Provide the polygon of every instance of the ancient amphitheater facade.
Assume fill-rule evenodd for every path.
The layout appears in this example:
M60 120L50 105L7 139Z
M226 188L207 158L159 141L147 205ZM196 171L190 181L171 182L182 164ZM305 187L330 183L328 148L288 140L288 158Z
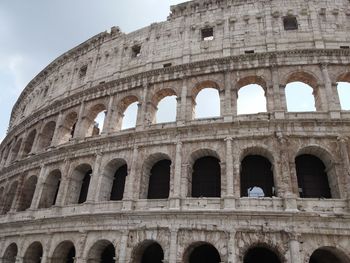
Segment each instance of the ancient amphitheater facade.
M349 154L350 112L341 109L337 86L337 82L350 82L350 6L348 0L195 0L172 7L168 20L125 35L116 27L95 36L56 59L28 84L13 108L8 133L0 146L0 257L3 262L108 262L132 263L165 262L174 263L237 262L350 263L350 195ZM313 89L316 112L288 112L285 87L296 80L305 83ZM264 88L267 112L245 115L237 115L237 95L239 90L249 84L257 84ZM196 96L205 88L217 88L220 100L220 116L216 118L195 119ZM168 96L177 96L176 121L167 123L155 123L158 103ZM135 128L121 129L125 110L136 101L138 110ZM97 128L93 120L102 112L106 113L103 127ZM254 186L263 193L255 196L249 192Z

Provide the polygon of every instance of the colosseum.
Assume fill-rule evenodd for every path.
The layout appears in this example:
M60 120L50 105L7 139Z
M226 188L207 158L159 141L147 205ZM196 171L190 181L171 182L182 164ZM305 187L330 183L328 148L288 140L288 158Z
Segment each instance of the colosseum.
M342 107L338 84L350 82L350 0L192 0L172 7L167 20L127 34L116 27L95 36L60 56L39 73L25 88L13 108L7 136L0 145L0 262L53 263L69 262L168 263L350 263L350 175L349 156L350 112ZM240 91L253 84L261 88L267 111L241 115L238 109ZM311 88L314 111L294 111L289 109L287 86L298 81ZM196 117L197 97L205 89L215 89L220 107L220 116L204 118ZM159 104L169 97L174 99L176 118L169 122L157 122ZM135 106L135 123L125 127L126 110ZM96 120L102 116L103 123Z

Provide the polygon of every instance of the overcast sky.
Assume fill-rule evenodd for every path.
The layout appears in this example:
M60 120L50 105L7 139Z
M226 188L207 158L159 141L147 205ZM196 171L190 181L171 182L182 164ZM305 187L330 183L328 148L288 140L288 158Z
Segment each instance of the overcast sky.
M21 92L28 82L46 66L63 53L83 42L89 38L114 26L119 26L123 32L129 32L149 25L154 22L164 21L168 15L170 5L186 2L182 0L62 0L0 0L0 113L0 143L5 136L12 107ZM299 93L298 100L301 97Z

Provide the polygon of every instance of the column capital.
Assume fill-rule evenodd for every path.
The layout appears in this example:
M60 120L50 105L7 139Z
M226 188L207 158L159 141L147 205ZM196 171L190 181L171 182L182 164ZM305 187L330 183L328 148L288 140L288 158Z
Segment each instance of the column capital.
M231 136L227 136L229 137L225 137L224 141L226 142L231 141L232 142L233 141L233 137Z
M347 136L340 135L337 137L337 141L338 141L342 143L347 143L349 139Z

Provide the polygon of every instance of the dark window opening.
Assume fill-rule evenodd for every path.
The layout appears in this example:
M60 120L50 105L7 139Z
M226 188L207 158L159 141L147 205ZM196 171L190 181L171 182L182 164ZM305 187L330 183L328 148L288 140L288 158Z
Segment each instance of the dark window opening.
M217 263L221 262L221 258L219 253L216 248L211 245L207 244L205 244L195 248L190 255L189 262L190 263Z
M87 66L86 64L85 66L81 67L79 71L79 78L84 78L86 76L88 67Z
M61 181L59 180L57 184L53 199L51 205L54 206L56 204L57 198L59 191L59 189Z
M171 67L172 65L172 63L165 63L167 64L163 64L163 68Z
M296 30L298 29L298 25L297 18L292 16L287 16L289 17L284 17L283 19L284 29L287 30Z
M23 263L40 263L43 255L43 249L42 245L38 242L35 242L28 248L23 258Z
M78 204L82 204L82 203L86 202L87 197L88 193L89 186L92 173L92 170L89 170L85 175L83 179L81 188L79 197Z
M67 254L65 262L68 263L74 263L75 259L75 256L76 252L74 247L72 247L68 252L68 254Z
M331 193L329 185L327 173L325 171L325 167L322 161L318 158L312 155L304 154L306 155L301 155L297 157L295 161L296 163L296 167L298 183L300 197L305 198L331 198Z
M281 262L279 258L275 253L268 249L263 247L256 247L249 250L244 257L243 263L255 263L262 262L275 263L279 263Z
M125 164L117 170L114 176L113 184L111 193L110 200L115 201L124 199L123 198L124 191L125 187L125 183L127 174L127 165Z
M212 28L205 28L201 30L201 37L202 41L210 41L214 39L214 29Z
M162 263L164 259L164 254L163 250L159 244L157 243L153 243L146 248L142 256L141 263Z
M350 46L340 46L341 49L350 49Z
M256 52L253 50L247 50L246 49L245 54L253 54Z
M147 198L150 199L166 199L169 197L170 183L170 171L171 161L169 160L161 160L154 165L151 170L150 175L149 181L148 194Z
M323 249L317 249L311 256L309 262L310 263L329 263L327 262L336 263L342 263L342 260L341 260L335 255L331 252L327 250Z
M271 162L262 156L254 155L249 156L245 157L241 163L241 176L240 174L241 182L241 197L270 197L274 196L274 182Z
M193 167L192 182L192 197L221 197L221 169L219 161L217 158L208 156L198 159L195 163Z
M9 263L14 263L16 262L16 258L18 253L18 248L16 244L14 243L12 243L6 250L3 258L4 262Z
M24 211L30 208L34 194L37 183L37 177L35 176L33 176L29 178L25 183L22 190L20 200L17 211Z
M75 121L71 128L70 134L70 138L73 138L74 136L75 131L76 127L77 121Z
M99 262L108 263L114 263L115 261L115 249L113 245L114 244L109 244L103 251L101 255L101 261Z
M132 57L135 58L140 56L141 54L141 45L136 45L132 47Z

